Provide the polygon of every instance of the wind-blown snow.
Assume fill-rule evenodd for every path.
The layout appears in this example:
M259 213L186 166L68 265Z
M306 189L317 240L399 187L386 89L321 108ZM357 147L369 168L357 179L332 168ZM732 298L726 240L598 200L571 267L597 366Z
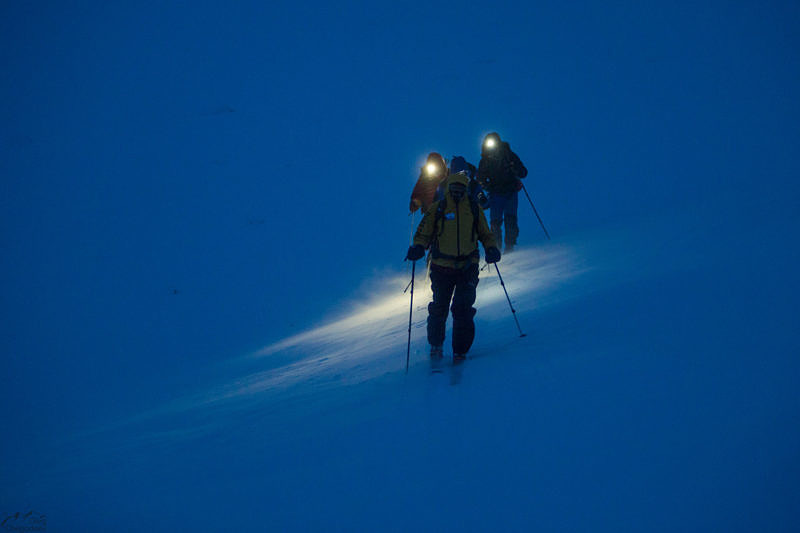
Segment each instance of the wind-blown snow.
M258 402L266 402L292 388L306 390L313 386L317 392L327 386L344 386L363 382L387 373L398 372L405 367L410 292L402 292L410 277L400 274L373 279L369 285L382 290L373 292L366 303L354 306L329 322L271 344L231 364L246 362L257 367L261 363L268 368L235 377L228 383L218 384L206 392L179 400L146 416L173 415L187 410L208 408L232 410ZM552 303L564 286L590 269L570 245L520 249L498 264L509 294L523 324L526 320L524 314ZM508 301L493 268L486 267L481 273L476 300L478 326L476 348L486 350L492 341L492 330L501 329L514 336L516 331ZM431 293L424 262L419 262L420 271L415 282L412 330L412 365L427 364L426 317ZM281 363L273 364L269 358L279 357ZM526 324L527 331L533 331L531 324Z
M342 317L331 322L269 345L256 352L253 357L264 358L281 351L292 350L308 355L280 371L273 369L268 372L269 377L256 378L255 388L271 388L278 384L306 379L325 372L340 372L349 376L347 380L361 380L403 364L403 341L406 337L410 292L401 292L411 276L399 275L375 281L375 286L383 287L383 292L371 295L366 303L348 312ZM578 258L565 246L539 250L520 248L511 259L503 262L501 272L511 293L518 302L532 302L525 309L536 307L536 302L579 273ZM487 268L481 276L476 299L481 310L481 318L499 320L501 315L511 320L510 310L493 268ZM414 296L413 332L415 347L424 335L424 325L431 293L423 262L419 262L421 276L416 278ZM361 372L350 372L355 367L362 367ZM368 360L369 368L362 368ZM399 356L393 358L389 351Z

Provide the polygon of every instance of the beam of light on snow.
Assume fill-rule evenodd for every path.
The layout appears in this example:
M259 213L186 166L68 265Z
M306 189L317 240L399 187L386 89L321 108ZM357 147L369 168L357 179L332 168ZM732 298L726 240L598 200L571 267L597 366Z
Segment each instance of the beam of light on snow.
M365 382L389 374L404 375L410 293L402 293L410 275L396 272L375 277L372 283L373 298L365 304L356 305L327 322L265 346L255 352L230 361L232 369L243 363L249 370L198 393L184 397L120 423L120 427L132 423L154 425L153 442L171 442L176 436L189 437L213 431L225 423L233 413L251 409L260 410L269 405L281 405L292 398L320 395L331 389ZM535 335L535 314L547 307L578 296L584 289L572 288L571 281L579 279L590 269L584 264L587 251L580 246L549 244L543 247L517 248L513 254L500 260L499 267L523 328ZM517 331L494 269L491 265L480 273L476 302L476 338L472 351L491 348L492 339L517 337ZM427 306L432 297L424 261L417 263L412 330L411 367L427 359L428 348L426 334ZM446 345L450 342L453 321L449 317Z
M176 437L189 437L216 430L234 412L279 404L297 396L319 395L330 389L364 382L392 373L400 376L404 374L410 294L402 292L409 279L408 275L396 272L375 277L372 284L373 299L362 305L355 305L326 323L267 345L253 353L231 361L232 368L243 362L250 370L198 393L184 397L120 423L154 424L153 442L170 442ZM575 296L577 291L561 288L590 269L583 264L585 250L573 246L549 244L541 248L519 248L511 255L502 259L499 266L523 328L535 335L535 312ZM507 302L492 265L480 273L476 302L476 338L472 350L479 350L498 337L516 338L517 333ZM427 306L431 299L430 283L426 276L425 262L417 263L412 331L412 366L427 360L428 347L426 337ZM449 317L446 345L450 342L453 321Z
M140 415L124 423L156 424L159 428L152 436L153 442L168 442L177 436L191 436L214 430L224 424L230 414L241 410L262 409L264 405L280 404L296 396L314 396L330 389L364 382L392 373L404 375L410 293L402 293L410 275L396 272L375 277L372 283L373 298L365 304L356 305L325 323L265 346L253 353L231 361L232 366L243 363L250 369L239 376ZM519 248L511 255L502 259L499 266L523 328L535 335L533 315L545 307L575 296L575 291L558 289L588 270L577 247L549 245L541 248ZM473 351L508 333L508 339L518 336L505 297L492 265L480 273L476 302L476 337ZM428 347L426 337L427 306L432 297L424 261L418 261L414 295L411 355L411 366L427 360ZM450 342L453 321L449 317L446 345ZM178 421L186 428L178 429L171 426Z
M254 373L215 391L206 399L212 402L242 398L275 390L304 382L345 384L363 382L376 376L403 369L407 336L410 293L401 292L409 279L404 275L395 274L376 280L383 289L367 303L353 308L327 323L268 345L250 355L252 359L269 361L270 356L296 354L296 359L285 365ZM498 264L508 289L523 322L525 313L548 303L548 293L582 271L574 251L566 247L550 246L542 249L520 248ZM496 321L505 320L512 335L514 327L506 299L492 265L481 273L476 302L477 345L480 341L481 329ZM412 351L425 352L427 348L426 333L427 305L431 300L430 284L425 275L424 262L420 261L415 285L412 333Z
M299 399L330 398L329 393L339 388L347 395L347 386L372 381L376 383L403 383L408 328L409 294L403 292L411 273L394 272L373 277L371 290L359 290L357 294L373 294L366 304L346 306L339 301L339 309L347 309L318 326L269 344L254 352L231 359L221 367L227 377L202 387L198 391L94 432L111 432L135 424L147 429L139 440L159 444L212 432L241 417L231 416L238 412L267 413L293 405ZM652 233L672 235L674 220L672 216L661 227L623 231L596 231L560 244L548 243L540 247L522 247L500 261L499 267L523 330L533 339L542 333L539 319L550 309L627 280L653 275L655 265L668 271L684 264L675 262L658 247L652 247ZM481 271L476 300L476 339L470 353L502 358L506 351L497 345L504 340L520 343L519 349L537 350L536 344L520 338L493 266ZM421 260L417 265L417 282L415 286L411 352L412 373L427 364L426 317L431 295L424 264ZM449 318L445 346L450 344L453 320Z

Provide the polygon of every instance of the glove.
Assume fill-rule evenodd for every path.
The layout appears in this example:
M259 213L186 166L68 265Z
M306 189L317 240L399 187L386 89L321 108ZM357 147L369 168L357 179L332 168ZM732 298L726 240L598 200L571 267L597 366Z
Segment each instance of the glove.
M499 261L501 257L501 254L498 248L494 247L490 247L485 250L485 258L487 263L495 263Z
M489 200L485 194L481 191L477 196L478 203L481 208L485 210L489 207Z
M415 261L423 258L425 254L425 250L423 246L419 245L414 245L409 247L406 258L408 260Z
M521 190L523 186L521 181L520 179L516 179L515 184L515 191L517 191L517 192Z

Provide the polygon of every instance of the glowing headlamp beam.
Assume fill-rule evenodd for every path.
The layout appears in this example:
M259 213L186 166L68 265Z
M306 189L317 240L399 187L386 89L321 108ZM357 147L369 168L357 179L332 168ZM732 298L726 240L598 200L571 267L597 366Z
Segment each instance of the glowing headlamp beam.
M494 147L496 143L495 139L491 138L490 138L485 141L485 146L490 149Z

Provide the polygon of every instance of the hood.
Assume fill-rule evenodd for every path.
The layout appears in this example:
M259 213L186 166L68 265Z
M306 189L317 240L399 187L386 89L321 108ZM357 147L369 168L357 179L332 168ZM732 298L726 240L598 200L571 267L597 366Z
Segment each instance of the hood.
M431 152L426 159L426 165L431 163L436 165L444 170L447 170L447 166L446 161L442 155L436 152Z
M496 156L502 152L504 148L505 143L501 140L499 134L495 132L491 132L485 136L484 140L481 147L481 153L483 157L488 157ZM487 141L492 140L495 144L493 148L487 148Z
M463 172L458 172L449 175L446 181L446 187L448 187L453 183L462 183L466 188L469 184L469 177Z
M469 170L469 164L464 157L460 156L454 156L451 161L450 166L450 173L456 173Z

